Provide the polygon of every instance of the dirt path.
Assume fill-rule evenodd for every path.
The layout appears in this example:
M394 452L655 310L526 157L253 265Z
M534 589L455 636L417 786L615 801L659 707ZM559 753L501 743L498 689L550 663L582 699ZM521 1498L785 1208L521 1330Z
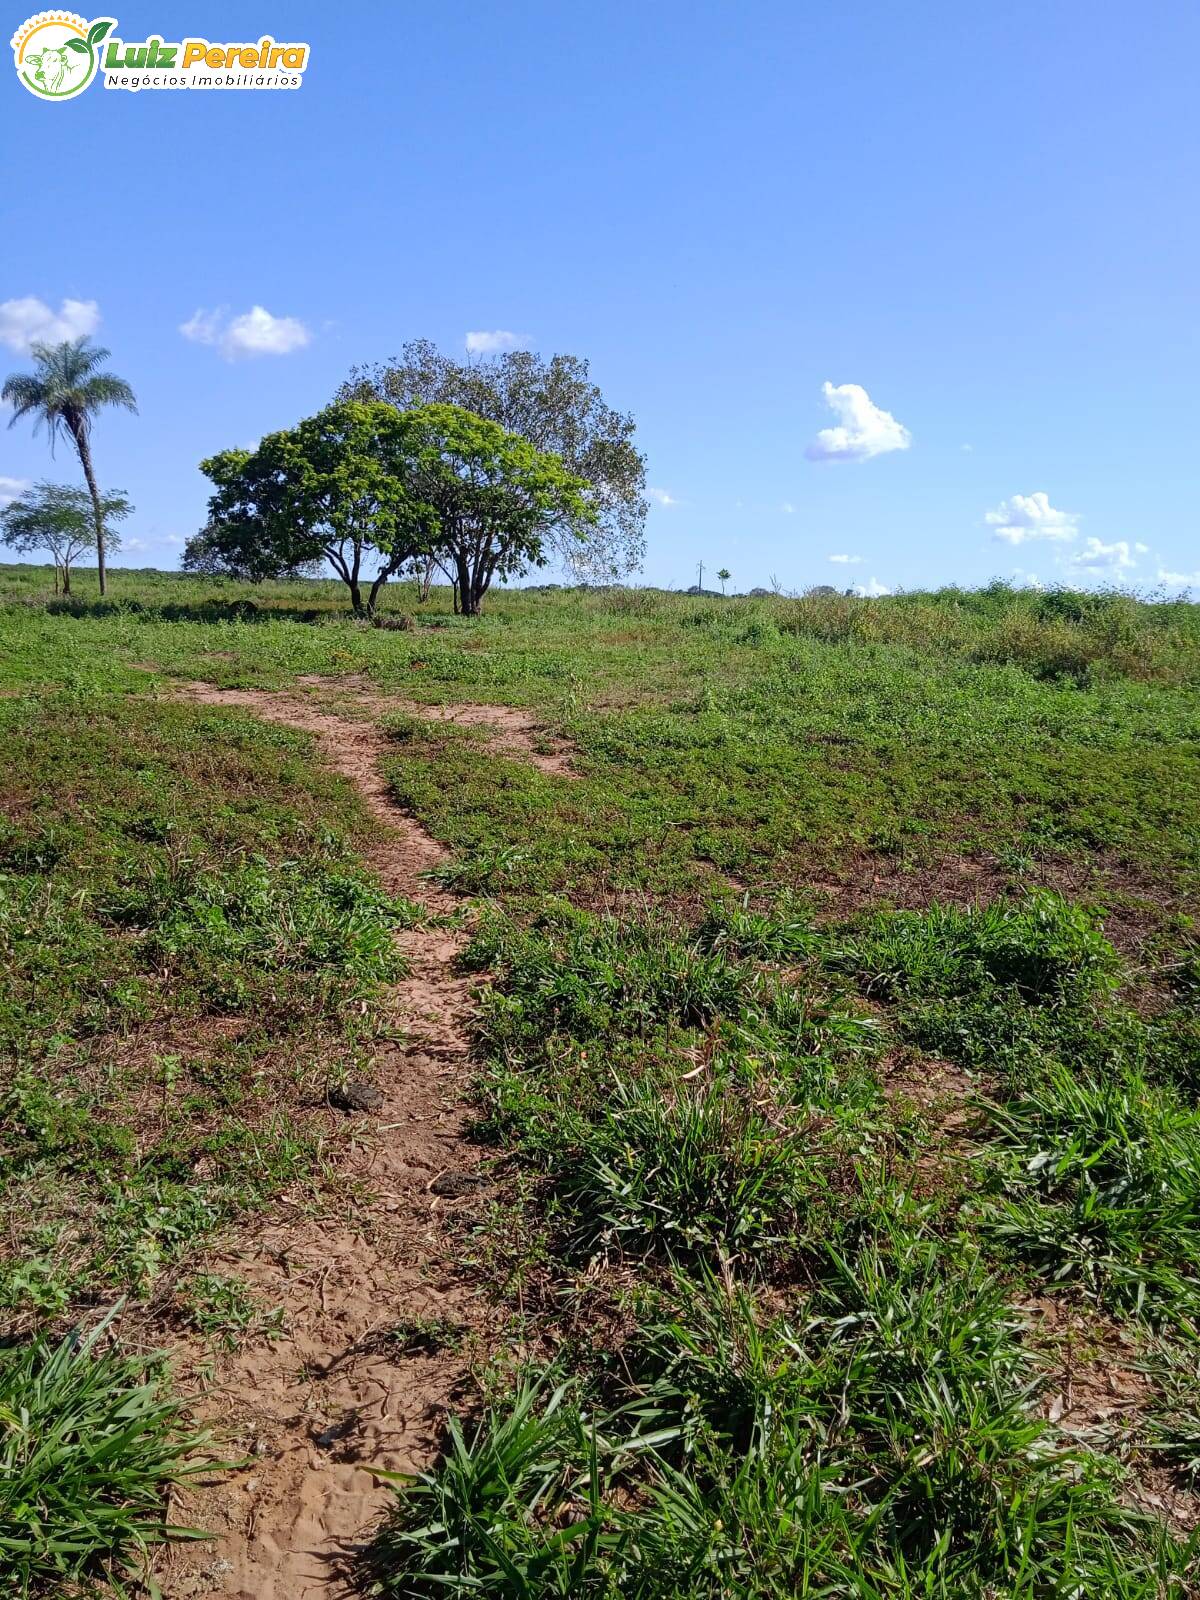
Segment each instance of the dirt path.
M547 774L571 778L580 776L571 764L572 748L564 740L551 734L530 711L515 707L489 704L432 704L381 694L370 680L360 675L334 676L312 674L295 679L307 688L345 701L346 710L364 712L379 718L396 712L422 719L478 729L485 736L488 747L496 753L521 759Z
M427 1464L436 1448L439 1423L466 1371L461 1353L405 1354L386 1334L399 1323L434 1318L468 1329L482 1314L453 1268L453 1201L437 1191L470 1190L478 1157L463 1135L469 991L451 968L462 939L456 932L424 929L395 935L410 969L391 994L391 1018L405 1042L381 1047L373 1062L373 1078L384 1097L339 1165L340 1177L361 1183L364 1199L348 1201L344 1214L316 1217L286 1207L240 1236L240 1248L214 1267L246 1278L268 1306L283 1306L286 1336L274 1345L258 1341L223 1362L199 1409L253 1463L181 1509L219 1536L200 1551L172 1555L159 1577L167 1600L209 1595L248 1600L326 1600L345 1591L339 1564L369 1531L389 1498L365 1466L408 1471ZM438 913L453 910L454 899L420 875L443 860L444 850L392 803L378 763L388 741L372 724L340 718L290 696L194 684L182 691L187 699L208 705L235 706L314 735L328 764L354 782L386 830L367 857L387 889Z

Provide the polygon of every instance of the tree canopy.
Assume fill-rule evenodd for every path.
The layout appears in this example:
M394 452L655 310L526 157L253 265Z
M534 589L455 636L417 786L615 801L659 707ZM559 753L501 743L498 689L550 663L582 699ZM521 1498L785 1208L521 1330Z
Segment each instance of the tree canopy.
M459 609L466 615L477 615L493 579L517 575L546 561L547 540L552 536L584 542L597 517L591 485L568 470L559 456L537 449L525 438L463 408L448 404L429 404L400 414L410 430L411 453L409 467L415 492L435 511L438 530L435 548L452 577Z
M65 595L70 593L71 567L81 554L96 548L94 509L89 492L83 487L44 481L29 487L0 512L0 542L22 555L44 551L50 554ZM132 507L122 491L112 491L100 497L99 508L105 541L109 550L119 549L119 539L112 525L130 514Z
M435 403L457 405L525 438L536 450L560 456L568 471L587 482L594 516L585 542L570 517L544 531L543 546L581 580L613 582L640 567L645 551L645 459L634 443L635 420L608 405L583 359L559 353L548 360L526 350L459 362L425 340L405 344L399 359L355 370L339 392L341 398L381 399L403 411Z
M254 580L304 571L326 559L348 586L355 611L372 613L382 586L399 568L423 553L434 553L453 578L459 609L475 616L494 578L513 576L545 561L548 536L584 541L597 516L591 485L568 470L558 456L535 449L528 440L460 407L437 403L401 411L387 402L342 400L294 428L265 437L253 451L229 450L201 463L215 487L206 528L189 541L184 557L185 570L222 572ZM366 599L362 589L366 566L376 567Z
M214 485L207 526L186 544L184 570L223 573L252 580L301 572L328 561L348 588L355 611L373 612L381 586L406 562L431 547L437 525L431 508L414 495L411 465L411 428L394 408L381 402L338 402L296 426L264 437L254 450L229 449L200 463ZM365 600L363 583L370 579Z

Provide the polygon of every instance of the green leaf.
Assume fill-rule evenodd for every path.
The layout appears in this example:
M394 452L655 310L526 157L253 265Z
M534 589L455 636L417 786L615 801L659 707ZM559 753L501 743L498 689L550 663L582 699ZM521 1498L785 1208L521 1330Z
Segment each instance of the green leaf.
M84 41L73 37L66 41L66 47L72 49L78 53L88 53L89 47Z
M111 20L102 20L93 24L87 34L88 45L94 46L100 42L110 30L114 24Z

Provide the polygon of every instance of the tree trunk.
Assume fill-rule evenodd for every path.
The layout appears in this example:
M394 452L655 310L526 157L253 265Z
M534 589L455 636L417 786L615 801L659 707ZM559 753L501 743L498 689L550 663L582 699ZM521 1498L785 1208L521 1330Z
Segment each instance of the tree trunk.
M62 593L64 597L71 595L70 580L70 568L69 563L65 562L62 565ZM56 582L56 591L57 589L57 580Z
M360 586L356 575L346 578L350 591L353 611L357 615L361 616L364 610Z
M423 604L428 602L430 595L435 567L435 559L431 556L426 558L423 569L419 570L417 587L418 591L418 603Z
M98 566L99 592L102 597L106 594L106 571L103 521L100 497L94 474L86 425L75 431L74 436L93 506Z
M482 595L479 570L473 567L466 554L455 552L456 577L455 586L458 602L455 609L464 616L477 617Z

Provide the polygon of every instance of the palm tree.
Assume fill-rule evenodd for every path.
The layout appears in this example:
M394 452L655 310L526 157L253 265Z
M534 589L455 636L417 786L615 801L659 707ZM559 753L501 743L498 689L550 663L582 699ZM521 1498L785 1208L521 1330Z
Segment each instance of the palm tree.
M52 452L57 438L68 434L77 450L92 501L101 596L106 592L103 505L94 474L90 445L90 433L95 414L106 406L121 406L135 413L137 409L132 388L124 379L97 370L111 355L107 349L92 346L87 336L52 346L36 342L31 347L36 370L32 373L13 373L5 380L0 397L14 406L10 427L22 416L33 415L35 433L44 423L47 428Z
M725 591L725 585L732 575L728 568L723 567L718 571L717 575L722 587L722 595Z

